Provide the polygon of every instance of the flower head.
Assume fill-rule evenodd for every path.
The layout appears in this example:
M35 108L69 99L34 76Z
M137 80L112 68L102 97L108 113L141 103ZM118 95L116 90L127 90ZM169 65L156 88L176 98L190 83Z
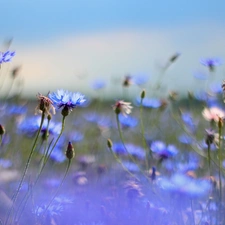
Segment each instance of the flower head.
M62 114L63 112L66 117L69 113L69 111L72 111L72 109L80 105L86 101L83 94L78 93L73 93L62 89L55 92L49 94L49 98L52 100L53 104L55 104L58 108L62 108L63 106L63 109Z
M44 113L47 115L51 115L50 112L51 110L54 115L55 113L55 109L53 105L53 101L49 98L45 96L41 95L43 94L38 93L37 97L39 101L39 103L35 110L35 112L39 112Z
M211 57L213 58L204 58L200 60L200 63L203 65L208 67L210 71L214 71L215 67L220 65L222 64L222 60L219 58L215 58Z
M131 109L134 107L132 107L130 102L125 102L121 100L120 100L116 102L114 106L113 104L113 109L116 113L117 114L118 114L122 113L125 117L126 115L131 113Z
M217 107L212 107L210 108L205 108L202 113L203 117L208 121L212 121L217 122L219 121L219 118L224 118L225 116L225 112Z

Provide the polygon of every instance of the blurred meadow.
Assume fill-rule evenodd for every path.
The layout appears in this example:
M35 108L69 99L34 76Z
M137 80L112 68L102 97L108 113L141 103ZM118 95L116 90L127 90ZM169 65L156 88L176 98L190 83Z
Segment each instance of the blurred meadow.
M223 1L216 1L214 5L209 1L188 2L171 0L169 5L161 2L125 0L123 2L107 0L79 1L45 1L41 0L37 2L12 0L1 2L2 12L0 50L0 225L128 225L225 225L225 174L224 97L225 92L224 67L225 51Z

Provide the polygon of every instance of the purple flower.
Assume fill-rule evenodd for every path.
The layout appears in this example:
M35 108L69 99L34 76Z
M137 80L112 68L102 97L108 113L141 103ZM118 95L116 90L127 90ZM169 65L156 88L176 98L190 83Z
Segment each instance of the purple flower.
M213 58L204 58L200 60L200 63L203 65L208 67L210 71L213 71L215 67L221 65L223 63L221 59L219 58L211 57Z
M49 98L54 102L52 103L58 106L58 108L64 107L68 107L70 109L75 108L75 107L80 105L87 100L84 99L84 95L83 95L79 93L73 93L66 90L61 89L56 92L51 93L49 94Z
M160 99L154 98L144 98L142 102L143 106L149 108L158 108L162 106L162 101ZM139 107L141 103L141 98L138 97L136 100L136 103Z
M135 117L127 116L127 117L121 114L119 116L119 120L122 126L125 127L133 127L137 126L138 122L138 121Z
M95 80L91 85L91 86L94 90L98 90L104 88L106 86L106 82L103 80L97 79L99 80Z
M0 52L0 64L8 62L10 62L13 56L14 57L15 56L15 52L8 51L4 52L6 53Z
M130 143L126 144L126 149L123 144L124 143L114 143L112 149L115 153L119 155L123 155L125 156L129 154L133 157L138 158L136 159L144 160L145 156L145 150L139 146L137 146L133 144Z
M161 159L166 159L170 157L175 156L178 152L177 148L173 145L167 145L163 142L161 141L156 141L152 142L152 143L150 147L152 152L157 154L160 158Z
M146 74L136 74L138 75L134 75L132 78L132 79L135 84L140 86L148 82L149 78L150 77Z
M86 100L83 95L78 92L76 93L74 93L61 89L56 92L50 93L49 92L49 97L55 105L59 108L63 107L61 113L63 116L64 117L68 116L72 109L78 106L81 106Z
M166 190L172 193L182 194L182 195L190 197L197 197L195 198L201 197L207 194L209 194L211 187L210 182L206 180L199 179L195 179L191 178L186 175L178 173L176 174L175 174L170 178L163 178L159 181L159 185L161 188Z

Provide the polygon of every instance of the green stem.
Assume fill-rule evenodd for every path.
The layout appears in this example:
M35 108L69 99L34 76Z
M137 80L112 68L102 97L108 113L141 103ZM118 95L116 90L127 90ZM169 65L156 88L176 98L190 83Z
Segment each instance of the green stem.
M140 112L140 116L141 130L142 138L143 146L145 150L145 157L146 169L148 172L149 167L148 162L148 149L146 145L145 134L144 126L143 121L143 98L141 98ZM151 151L150 152L151 154Z
M16 192L12 200L13 200L13 202L12 206L9 211L7 217L5 224L6 225L7 225L10 215L13 209L13 205L14 205L17 199L19 192L21 188L26 175L28 169L33 155L34 151L36 147L37 141L41 131L45 116L45 114L43 111L42 114L40 126L37 134L33 145L28 158L23 174L18 187Z
M221 178L222 162L222 153L221 142L222 128L223 127L219 126L219 141L218 146L219 150L218 148L219 154L219 185L220 199L220 203L222 203L222 183Z
M51 205L58 193L63 184L66 177L68 173L71 163L71 159L70 158L67 166L66 171L61 182L52 198L49 203L45 209L45 212L47 212L48 209ZM43 213L43 217L44 215L45 213Z
M207 144L208 148L207 149L208 157L209 171L210 177L211 175L211 158L210 153L211 149L210 148L210 144Z

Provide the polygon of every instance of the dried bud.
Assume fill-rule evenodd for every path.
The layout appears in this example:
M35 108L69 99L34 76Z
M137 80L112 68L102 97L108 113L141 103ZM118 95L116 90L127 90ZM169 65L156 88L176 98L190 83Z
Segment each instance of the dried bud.
M206 132L206 137L205 141L207 145L211 145L214 141L215 137L215 133L214 130L209 129L211 130L207 129L205 130Z
M180 55L180 53L175 53L175 54L171 56L169 60L171 63L175 62Z
M141 99L144 99L146 94L145 90L142 90L141 95Z
M74 159L75 153L73 146L71 142L69 142L68 145L67 149L65 155L66 153L66 156L70 161L73 157Z
M218 123L218 127L221 129L223 126L223 118L221 117L219 117Z
M5 130L4 125L3 127L0 123L0 133L1 137L5 132Z
M113 145L112 141L109 139L108 138L107 143L108 148L110 148L111 149Z

